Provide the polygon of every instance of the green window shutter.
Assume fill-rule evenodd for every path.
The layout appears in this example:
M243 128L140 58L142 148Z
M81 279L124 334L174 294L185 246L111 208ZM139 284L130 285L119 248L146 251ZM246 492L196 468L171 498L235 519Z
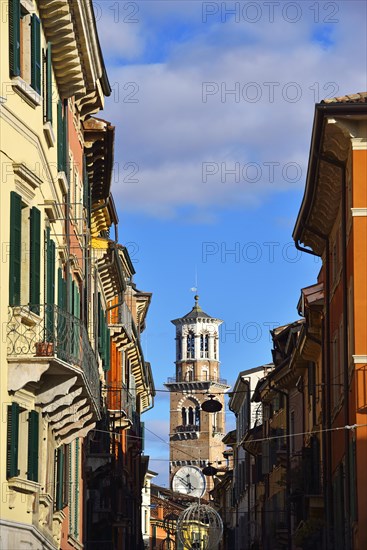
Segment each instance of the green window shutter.
M103 329L102 325L103 321L103 312L102 308L101 301L100 293L98 293L98 351L100 356L102 357L103 341Z
M10 76L20 76L20 0L9 0L9 62Z
M104 359L103 370L106 371L110 370L110 330L107 325L106 321L104 321L105 323L105 330L104 351Z
M92 208L91 203L91 190L90 188L88 175L87 168L87 159L86 155L84 155L83 160L83 204L84 206L87 211L87 224L90 228L91 208Z
M35 411L30 411L28 418L28 456L27 475L27 479L38 482L38 459L39 427L39 413Z
M7 478L15 477L19 475L18 464L18 451L19 429L19 405L16 403L11 403L13 404L7 407L7 474Z
M55 243L50 237L50 228L46 228L46 332L47 336L46 337L47 341L53 341L54 337L54 316L55 294Z
M48 42L47 46L46 55L46 121L52 123L52 43Z
M31 18L31 87L39 94L41 94L41 37L40 20L34 13Z
M56 511L60 510L64 507L63 496L64 472L64 449L61 447L59 447L56 452L56 493L55 497L56 505Z
M64 128L63 113L63 109L61 100L59 100L57 104L57 157L58 171L65 171L64 156Z
M78 538L79 532L79 453L79 438L77 438L75 442L75 479L74 510L74 535Z
M75 358L79 358L79 352L80 330L79 322L80 314L80 298L78 285L73 280L71 283L71 309L72 335L72 352Z
M41 217L40 212L37 208L33 207L30 211L30 261L29 284L29 298L30 310L38 314L40 311L40 252L41 254L40 229Z
M21 270L21 196L12 191L10 195L11 202L10 207L10 246L9 277L9 303L11 306L20 305Z
M58 302L58 306L61 310L64 308L63 299L64 292L63 289L63 282L64 284L62 273L62 268L58 268L58 289L57 291L58 295L58 299L57 304Z

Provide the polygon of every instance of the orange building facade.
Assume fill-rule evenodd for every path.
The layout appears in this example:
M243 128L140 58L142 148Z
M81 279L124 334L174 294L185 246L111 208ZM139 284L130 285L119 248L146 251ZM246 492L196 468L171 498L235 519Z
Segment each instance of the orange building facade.
M322 386L323 429L327 431L323 441L325 516L325 548L362 550L367 547L367 493L365 489L366 480L367 438L366 424L367 400L366 372L367 364L367 111L366 93L326 101L316 107L306 188L293 236L296 244L300 249L321 257L322 265L318 280L323 289L320 371L319 379Z

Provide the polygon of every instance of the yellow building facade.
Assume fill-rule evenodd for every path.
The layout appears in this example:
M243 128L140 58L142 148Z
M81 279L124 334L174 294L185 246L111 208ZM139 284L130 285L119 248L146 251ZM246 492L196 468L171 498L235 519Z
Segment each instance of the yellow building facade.
M91 308L92 284L89 250L93 217L89 202L89 180L85 158L84 121L103 107L104 98L110 91L97 36L92 4L89 0L79 1L10 0L5 2L1 26L0 156L2 180L0 191L1 216L0 235L2 246L0 312L2 322L0 392L2 419L0 430L0 471L2 492L0 508L0 547L9 549L38 548L81 548L83 537L83 474L82 454L83 440L100 416L100 380L102 376L102 358L96 347Z

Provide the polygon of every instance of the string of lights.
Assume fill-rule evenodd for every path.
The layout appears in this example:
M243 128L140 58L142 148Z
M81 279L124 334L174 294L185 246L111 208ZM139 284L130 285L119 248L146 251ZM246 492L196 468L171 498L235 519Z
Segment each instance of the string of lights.
M331 432L344 430L348 430L353 431L358 428L367 427L367 423L365 424L360 424L346 425L338 427L330 428L320 429L316 431L311 431L299 432L292 434L285 434L274 436L269 436L261 438L256 438L253 442L259 442L276 440L295 437L300 436L312 435L319 434L327 432ZM174 442L168 442L165 440L158 434L147 428L144 429L152 434L165 444L169 446L174 445ZM92 430L96 432L107 433L111 435L121 436L121 432L114 432L106 430L96 429ZM127 434L128 438L139 440L145 439L143 437ZM197 458L184 451L181 451L185 454L191 458L197 459ZM151 460L157 460L155 459L151 458ZM161 460L167 460L165 459L158 459ZM180 449L182 446L180 444Z

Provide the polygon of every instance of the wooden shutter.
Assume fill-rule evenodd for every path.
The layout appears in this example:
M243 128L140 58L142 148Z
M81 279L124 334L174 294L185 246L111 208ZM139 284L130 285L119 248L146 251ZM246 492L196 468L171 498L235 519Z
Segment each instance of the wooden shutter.
M52 123L52 43L48 42L47 46L46 55L46 121Z
M64 159L65 155L64 148L64 128L63 113L63 109L61 100L59 100L57 106L57 157L58 171L65 171L65 166Z
M34 13L31 18L31 87L39 94L41 94L41 51L40 28L40 21Z
M15 477L19 475L18 464L18 451L19 429L19 406L17 403L13 403L7 407L7 478Z
M74 535L78 538L79 532L79 467L80 453L79 438L77 438L75 442L75 486L74 503L75 501L74 510Z
M41 217L40 212L37 208L33 207L30 211L30 260L29 283L30 286L29 291L29 298L30 310L38 314L40 313L40 255L41 251L40 234L40 229Z
M39 414L35 411L30 411L28 418L28 456L27 475L27 479L38 482L38 454L39 432Z
M106 319L104 317L105 327L105 345L104 362L104 366L103 364L104 371L106 371L110 370L110 344L111 346L110 339L110 330L107 325Z
M9 0L9 64L10 76L14 77L20 75L20 0Z
M56 493L55 497L56 505L56 511L63 509L63 495L64 473L64 451L62 447L57 449L56 456Z
M10 251L9 274L9 303L11 306L20 305L21 270L21 196L12 191L10 195L11 202L10 207Z
M55 294L55 243L50 237L50 228L46 228L46 323L47 341L54 341L54 316Z

